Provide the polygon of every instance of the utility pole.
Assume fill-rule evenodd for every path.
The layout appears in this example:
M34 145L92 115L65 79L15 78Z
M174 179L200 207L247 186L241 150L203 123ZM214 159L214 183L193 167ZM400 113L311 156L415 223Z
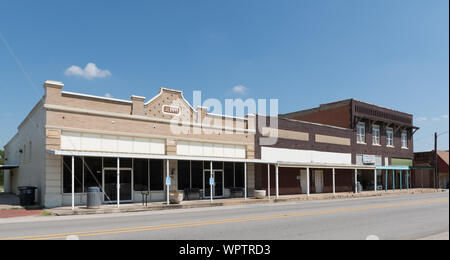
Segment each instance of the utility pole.
M438 161L437 148L437 144L438 134L439 133L435 132L434 155L434 159L435 177L435 188L439 188L439 184L438 167Z

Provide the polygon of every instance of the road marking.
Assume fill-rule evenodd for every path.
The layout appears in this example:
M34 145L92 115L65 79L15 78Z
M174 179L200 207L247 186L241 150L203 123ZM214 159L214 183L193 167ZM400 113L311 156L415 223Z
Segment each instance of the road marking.
M94 230L81 232L63 233L44 235L27 236L19 237L13 237L1 239L0 240L14 240L18 239L29 240L65 239L69 236L85 237L90 236L109 235L114 234L146 231L192 227L230 223L239 223L253 221L271 220L275 219L321 215L344 213L380 209L421 205L437 203L448 202L448 198L444 199L402 203L388 204L384 205L360 207L356 208L347 208L326 210L297 213L284 214L261 216L242 218L238 218L210 221L206 221L182 223L138 227L114 229Z

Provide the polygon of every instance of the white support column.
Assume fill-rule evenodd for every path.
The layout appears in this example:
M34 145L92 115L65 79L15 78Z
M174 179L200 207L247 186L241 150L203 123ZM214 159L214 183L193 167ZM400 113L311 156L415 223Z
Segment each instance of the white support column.
M267 189L268 187L268 195L269 201L271 197L270 182L270 164L267 165L268 169L267 174L268 184Z
M117 207L120 208L120 158L117 158Z
M307 195L309 198L310 194L310 168L307 168Z
M377 187L378 189L377 184L377 171L375 168L374 173L374 191L377 192Z
M72 211L76 210L75 209L75 197L74 199L75 193L75 165L74 167L75 161L74 156L72 156L71 175L72 191Z
M355 193L357 193L357 187L358 189L357 185L358 179L357 177L358 177L357 173L359 173L357 171L359 170L355 169L355 175L354 173L355 177Z
M212 204L213 202L213 186L210 182L210 200ZM211 160L210 165L210 179L213 178L213 163Z
M248 187L247 174L247 163L244 163L244 197L246 201L248 197L248 189L247 185Z
M166 185L166 201L167 199L166 204L169 205L170 205L170 186L168 185ZM170 162L167 158L166 163L166 182L170 176Z
M276 174L275 178L276 184L276 197L278 200L279 196L279 166L278 164L275 166L276 170Z
M335 168L332 169L333 181L333 195L336 195L336 175Z
M4 170L4 192L7 193L11 193L11 174L10 170Z

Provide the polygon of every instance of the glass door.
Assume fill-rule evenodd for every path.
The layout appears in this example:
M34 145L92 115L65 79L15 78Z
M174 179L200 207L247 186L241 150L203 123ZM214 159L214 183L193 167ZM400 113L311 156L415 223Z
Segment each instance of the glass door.
M223 171L221 170L213 170L213 172L212 176L214 179L213 196L214 198L218 198L223 197L224 183L224 178ZM204 181L203 185L204 189L204 197L206 198L210 198L210 185L211 171L209 170L205 170L204 173Z
M103 199L105 203L113 203L117 202L117 169L104 169L103 184L104 190L103 195ZM131 169L120 169L120 202L133 202L133 177Z

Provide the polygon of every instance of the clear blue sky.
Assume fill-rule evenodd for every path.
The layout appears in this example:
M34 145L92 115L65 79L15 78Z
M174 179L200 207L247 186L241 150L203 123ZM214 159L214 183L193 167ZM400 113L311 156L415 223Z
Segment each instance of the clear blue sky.
M433 132L448 132L449 95L449 0L224 0L98 1L4 1L0 3L0 53L0 146L4 145L16 132L16 128L43 94L42 83L47 79L65 82L65 90L103 96L107 94L117 98L128 99L132 93L150 98L156 95L160 86L184 90L186 98L192 102L192 90L202 90L204 97L228 98L233 97L280 98L280 112L284 113L313 107L323 103L349 98L353 98L414 114L420 130L416 134L415 151L433 150ZM102 77L89 79L64 73L70 66L78 66L84 69L87 63L93 63L104 72ZM448 149L448 133L440 136L439 149ZM245 94L233 93L234 86L245 86Z

